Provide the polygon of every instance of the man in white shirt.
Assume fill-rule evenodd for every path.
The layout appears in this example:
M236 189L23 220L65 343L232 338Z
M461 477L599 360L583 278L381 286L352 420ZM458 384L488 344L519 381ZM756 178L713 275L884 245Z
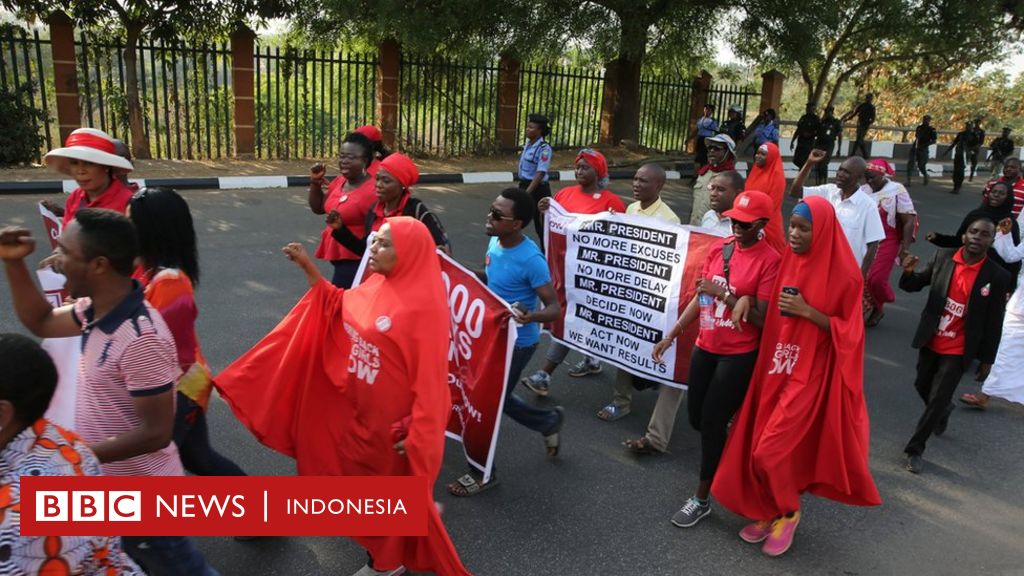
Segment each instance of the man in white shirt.
M701 220L700 226L718 231L724 236L732 235L732 225L730 219L722 213L731 209L735 197L744 190L745 180L737 171L729 170L714 176L708 185L711 209L704 214Z
M801 169L790 189L790 195L798 199L807 196L820 196L829 201L835 209L837 218L846 236L852 251L865 277L874 259L879 242L886 237L876 202L869 196L859 189L864 177L866 166L864 159L856 156L848 158L842 163L837 171L834 183L820 186L806 187L803 184L812 167L823 161L827 153L821 150L813 150L807 162Z

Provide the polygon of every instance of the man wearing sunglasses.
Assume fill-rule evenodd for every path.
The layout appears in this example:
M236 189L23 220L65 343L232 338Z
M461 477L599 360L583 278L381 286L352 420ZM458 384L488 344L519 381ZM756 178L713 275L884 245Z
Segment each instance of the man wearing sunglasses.
M704 139L707 149L709 163L698 168L697 175L693 188L693 203L689 225L700 226L704 216L711 207L708 186L714 176L720 173L735 169L735 142L727 134L720 134Z
M518 423L541 434L549 457L557 457L559 446L559 435L564 419L562 406L551 409L536 407L513 393L521 373L530 361L539 343L541 323L554 321L560 316L561 308L552 284L546 259L534 242L522 233L535 215L534 201L529 193L519 188L509 188L502 191L492 204L485 219L485 230L490 239L485 259L485 269L476 273L497 295L512 304L513 313L519 326L507 381L503 411ZM473 470L447 486L453 496L471 496L497 485L496 476L484 484Z

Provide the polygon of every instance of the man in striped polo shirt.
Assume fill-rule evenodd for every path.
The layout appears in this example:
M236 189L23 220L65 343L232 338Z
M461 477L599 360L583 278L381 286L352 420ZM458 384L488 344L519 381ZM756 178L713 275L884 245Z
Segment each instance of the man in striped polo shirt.
M55 267L67 277L66 287L76 303L54 309L36 287L24 260L35 248L27 228L6 228L0 231L0 257L4 262L15 310L22 323L36 336L50 338L83 335L75 410L76 428L100 461L105 475L130 476L180 476L184 473L176 447L171 440L173 431L175 387L180 372L172 335L158 312L144 300L141 286L131 278L138 247L134 226L127 217L106 209L81 209L60 236ZM150 573L179 575L216 575L187 537L123 537L124 549Z

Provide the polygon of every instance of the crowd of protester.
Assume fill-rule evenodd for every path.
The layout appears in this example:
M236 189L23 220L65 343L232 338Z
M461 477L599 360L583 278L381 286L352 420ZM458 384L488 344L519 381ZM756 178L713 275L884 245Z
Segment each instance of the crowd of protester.
M675 225L686 222L721 235L704 259L694 295L652 355L658 363L671 346L692 346L687 390L662 385L645 436L623 442L636 455L665 453L684 398L690 426L700 434L700 459L695 487L670 522L689 529L711 513L711 499L751 521L738 535L772 557L789 550L802 517L801 494L808 493L851 505L872 506L882 503L868 466L869 427L863 389L865 329L878 325L896 295L888 280L896 261L902 266L899 289L930 292L912 343L919 351L915 387L925 406L902 454L907 471L921 473L926 442L947 429L960 376L973 367L983 390L959 398L965 406L984 410L993 396L1024 403L1024 386L1014 377L1024 366L1024 302L1016 291L1024 252L1018 221L1024 199L1020 162L994 142L1002 175L986 186L980 206L968 214L956 234L925 234L939 249L923 268L910 252L919 224L914 203L889 162L852 156L842 161L831 184L822 180L845 118L858 117L855 151L860 153L876 112L870 96L841 119L809 109L797 125L794 160L801 170L787 190L775 112L768 109L748 135L736 107L720 126L708 105L697 127L697 170L691 213L682 219L660 198L667 174L657 163L640 166L632 180L634 202L628 206L608 188L609 163L599 151L584 148L574 156L575 183L552 195L548 180L553 155L548 118L530 114L518 174L520 186L499 191L483 221L490 240L479 278L508 303L519 326L502 407L514 421L540 434L548 457L558 457L565 414L562 407L543 408L517 393L517 386L547 397L570 348L551 340L539 371L519 378L540 345L541 326L562 314L543 251L543 222L552 200L572 214L618 212ZM82 337L73 433L43 417L56 388L57 370L38 344L22 336L0 334L0 480L16 488L25 461L52 475L176 476L185 474L235 476L246 472L213 447L205 418L213 383L196 331L200 252L188 203L171 188L136 188L124 177L134 168L124 146L99 130L82 128L46 156L46 162L78 184L63 206L48 204L64 221L57 249L38 264L64 274L69 301L54 308L35 285L26 261L36 248L27 228L0 229L0 252L18 319L37 337ZM436 212L413 194L420 172L413 159L383 147L379 129L364 125L344 137L335 178L320 163L311 167L308 208L325 219L313 257L331 263L332 277L325 279L301 243L282 248L309 281L306 296L271 333L217 377L216 387L265 445L293 452L301 475L414 475L437 481L451 401L447 377L449 311L435 249L451 253L451 242ZM64 538L57 548L75 574L217 574L188 537L127 537L119 538ZM358 576L397 575L409 570L468 575L434 506L430 508L427 537L356 538L369 555ZM610 423L631 414L633 393L657 385L619 369L610 401L596 415ZM348 352L333 350L341 341L375 351L376 381L348 368ZM472 497L499 485L471 471L446 485L454 496ZM964 130L952 148L973 176L982 137ZM22 574L45 573L45 558L27 554L5 558ZM735 171L738 143L752 136L755 152L749 176ZM581 378L603 371L598 361L585 355L567 374ZM927 116L916 134L916 156L935 140ZM16 515L3 515L0 534L19 539ZM322 422L329 431L302 435L298 420ZM292 399L270 415L267 397ZM799 201L788 215L781 208L786 192ZM684 329L699 319L695 340L683 341ZM369 268L361 283L355 278L365 254ZM780 355L794 351L802 361L787 363ZM813 170L819 185L804 184Z

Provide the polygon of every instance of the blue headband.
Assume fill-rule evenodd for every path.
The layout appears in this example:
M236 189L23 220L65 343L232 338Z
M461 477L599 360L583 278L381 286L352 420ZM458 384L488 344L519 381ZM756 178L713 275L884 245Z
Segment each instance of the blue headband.
M800 202L795 205L792 214L798 216L799 216L811 222L813 221L811 209L810 209L809 205L804 202Z

